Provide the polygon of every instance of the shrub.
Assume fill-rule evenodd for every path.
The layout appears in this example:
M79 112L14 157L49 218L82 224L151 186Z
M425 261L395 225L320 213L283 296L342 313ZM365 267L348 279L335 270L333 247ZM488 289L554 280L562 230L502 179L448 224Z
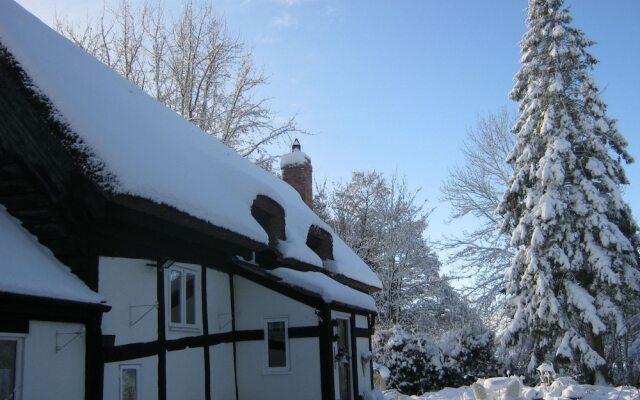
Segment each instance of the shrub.
M497 371L494 350L493 335L486 329L466 327L445 333L437 341L423 333L407 331L395 325L393 328L378 331L374 336L375 358L377 363L384 365L391 371L386 387L396 389L407 394L419 394L448 387L456 387L469 384L480 378L495 375Z

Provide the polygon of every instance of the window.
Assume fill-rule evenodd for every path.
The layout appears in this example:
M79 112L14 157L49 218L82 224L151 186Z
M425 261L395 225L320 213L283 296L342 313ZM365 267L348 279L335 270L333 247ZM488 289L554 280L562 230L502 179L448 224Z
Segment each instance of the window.
M198 280L196 271L174 265L169 270L169 282L168 286L169 292L169 317L170 325L175 327L190 328L197 328L197 303L197 284Z
M286 318L265 319L265 332L264 332L266 352L266 362L267 372L289 372L289 366L288 331L288 322Z
M280 240L286 240L285 229L285 211L278 203L266 196L262 195L258 195L254 200L251 209L252 217L258 222L268 235L269 239L269 245L275 248Z
M306 242L307 246L312 250L323 260L333 260L333 248L332 237L330 233L323 229L315 225L313 225L309 228Z
M140 367L137 365L121 365L120 368L120 400L139 400L140 396L139 389L140 391Z
M22 343L21 338L13 337L0 336L0 399L10 399L15 400L20 398L21 359Z

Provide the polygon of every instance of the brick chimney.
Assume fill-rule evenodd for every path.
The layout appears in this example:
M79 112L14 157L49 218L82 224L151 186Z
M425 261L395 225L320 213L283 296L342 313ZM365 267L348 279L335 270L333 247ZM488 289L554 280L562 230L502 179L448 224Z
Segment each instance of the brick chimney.
M297 138L295 139L292 146L290 153L281 156L280 166L282 171L282 179L298 191L305 203L312 208L313 195L312 190L312 167L310 158L305 153L301 151L301 146Z

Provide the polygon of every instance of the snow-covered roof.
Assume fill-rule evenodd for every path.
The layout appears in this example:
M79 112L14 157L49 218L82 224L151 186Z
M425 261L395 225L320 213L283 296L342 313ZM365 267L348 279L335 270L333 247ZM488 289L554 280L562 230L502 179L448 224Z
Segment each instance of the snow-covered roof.
M281 156L280 161L280 167L283 168L310 163L310 158L303 152L299 149L294 149L289 153L285 154Z
M157 101L140 89L54 31L14 2L0 0L0 42L11 54L28 76L34 89L50 101L56 118L78 136L79 142L74 145L90 156L89 161L93 167L99 166L99 177L109 181L108 189L114 193L137 196L171 206L192 216L264 244L268 243L268 235L251 215L251 205L258 194L266 195L285 209L286 241L280 242L279 248L284 258L290 258L337 273L370 286L381 288L381 282L366 264L318 217L311 211L292 187L268 172L256 166ZM325 264L305 243L310 225L316 225L332 233L333 239L334 260Z
M351 288L334 280L322 273L310 271L306 272L294 270L286 268L277 268L268 272L274 275L281 279L283 283L304 289L317 294L328 304L336 302L357 307L371 311L377 311L374 299L369 295Z
M78 278L70 272L70 269L58 261L47 248L43 246L29 233L22 227L18 221L9 215L4 207L0 206L0 277L0 292L5 293L27 295L80 302L87 303L100 303L104 300L101 296L90 289Z

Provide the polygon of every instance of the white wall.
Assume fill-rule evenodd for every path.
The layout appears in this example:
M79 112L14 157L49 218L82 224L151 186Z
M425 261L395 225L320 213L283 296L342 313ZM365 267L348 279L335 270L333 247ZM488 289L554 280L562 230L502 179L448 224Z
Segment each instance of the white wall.
M103 316L102 330L104 335L116 335L115 345L153 341L157 339L157 309L152 307L157 301L157 273L152 261L143 259L136 259L101 257L99 267L99 291L113 308ZM196 315L198 324L196 329L181 329L170 326L169 306L165 305L166 313L166 336L167 340L202 334L202 318L200 281L202 267L198 265L182 263L175 263L180 266L193 270L197 276L196 302L197 306ZM167 268L164 272L165 286L165 297L168 298L169 291L168 278L169 271ZM143 317L144 312L149 312ZM214 279L214 285L218 279Z
M361 358L361 354L369 352L369 342L370 338L365 338L357 337L357 350L356 355L358 363L358 385L360 393L372 390L370 374L371 370L369 364L373 361L363 364ZM368 317L361 315L355 315L356 328L361 328L368 329Z
M132 327L128 325L130 318L134 320L149 308L133 308L131 318L128 306L154 304L156 300L156 270L147 260L101 257L99 267L100 291L113 308L103 316L103 335L116 334L116 345L131 343L153 341L157 339L157 311L154 309ZM291 369L288 373L276 375L265 373L266 358L264 341L237 342L237 350L239 398L243 400L256 398L311 399L312 394L320 398L321 384L319 342L317 338L289 339ZM315 309L235 275L236 330L263 330L264 318L284 316L288 319L289 327L317 326L318 320ZM167 353L167 399L204 399L204 356L202 348L173 351ZM206 269L209 334L232 331L229 280L228 274L216 270ZM212 398L235 399L235 385L233 373L233 348L231 344L218 344L210 348ZM142 359L105 365L104 400L117 399L119 387L119 364L140 364L144 390L142 400L157 397L157 356ZM201 321L197 330L181 330L170 327L167 314L167 340L176 339L183 337L203 334ZM199 272L202 266L178 263ZM198 297L198 318L201 319L200 297ZM198 282L198 296L200 296L200 282Z
M319 342L317 338L301 338L297 339L289 339L290 359L290 371L285 373L269 374L265 372L265 347L263 341L246 341L237 343L238 380L239 398L243 400L260 399L286 399L297 400L301 399L310 400L321 398L320 362L319 353Z
M212 269L208 269L206 273L207 281L207 303L209 326L209 334L228 332L232 331L229 280L229 274ZM235 400L235 385L233 351L233 345L230 343L221 343L209 348L210 356L211 378L211 394L213 399Z
M372 390L371 383L370 370L371 372L370 365L371 361L363 364L361 357L363 353L369 353L369 338L356 338L357 351L355 355L357 359L358 367L358 384L359 392L362 394L367 391Z
M207 269L207 302L209 325L209 333L213 334L223 332L228 332L232 330L231 317L231 312L229 286L229 275L225 273L215 270Z
M318 318L315 313L315 309L250 281L241 277L235 276L234 279L235 293L236 325L236 330L244 330L263 329L263 318L287 316L288 318L289 327L304 326L316 326L318 323Z
M103 315L102 324L102 335L116 335L115 346L130 343L153 341L157 339L157 311L154 307L150 312L151 305L156 304L157 300L156 268L148 265L152 261L139 259L100 257L99 266L99 293L103 295L112 309ZM134 321L146 311L150 311L144 317L133 326L130 326L130 320ZM132 308L130 317L130 306L137 306Z
M204 365L204 355L203 348L194 348L167 352L167 400L204 400L204 378L205 374Z
M119 400L120 380L119 382L120 366L127 365L138 366L140 375L139 378L140 386L139 390L140 396L140 400L156 400L158 396L157 371L157 356L143 358L112 363L105 364L104 371L104 395L103 400Z
M368 318L365 316L356 314L355 319L355 324L357 328L365 328L365 329L369 328L368 323Z
M156 303L156 268L149 266L151 260L101 257L99 267L99 292L105 296L112 308L109 312L104 314L102 328L105 335L116 334L115 345L152 341L157 340L157 309L153 309L133 326L129 326L130 316L129 305L144 305ZM204 348L196 348L167 352L167 399L204 399ZM206 270L209 329L210 334L232 331L228 274L211 269ZM157 398L157 356L140 359L107 364L105 369L104 394L105 400L118 399L119 383L119 366L123 364L140 365L143 390L141 400ZM233 372L233 356L231 344L219 344L210 348L211 366L211 385L213 398L233 399L235 395L235 385ZM203 334L201 300L201 266L183 263L174 264L194 270L198 277L196 297L198 325L196 329L181 329L170 326L168 305L166 320L167 325L166 334L167 340ZM132 309L131 319L135 320L144 312L149 310L149 306ZM165 289L169 289L167 281L169 269L164 271Z
M266 370L266 352L264 340L238 342L236 346L239 395L240 400L246 400L262 398L267 399L320 399L321 391L319 342L318 338L289 339L290 370L284 373L270 374ZM313 308L240 277L235 276L234 281L235 290L236 330L262 330L264 326L264 318L275 317L287 317L289 327L314 326L318 325L318 319Z
M231 400L235 400L235 386L233 364L233 345L230 343L224 343L210 347L211 383L211 395L212 399Z
M85 335L79 336L62 349L56 352L56 333L68 333L77 332L84 328L82 324L50 322L46 321L31 321L29 325L29 333L24 336L23 349L23 400L79 400L84 399L85 363ZM57 343L59 347L75 335L58 335Z

